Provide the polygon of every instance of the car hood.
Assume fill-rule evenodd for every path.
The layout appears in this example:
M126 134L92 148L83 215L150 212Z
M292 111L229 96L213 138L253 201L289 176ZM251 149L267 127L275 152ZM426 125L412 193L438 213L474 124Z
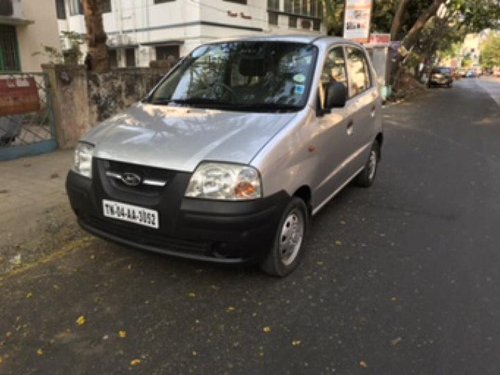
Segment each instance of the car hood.
M294 117L296 113L251 113L180 107L171 107L140 103L123 112L105 121L88 133L82 140L96 145L94 155L99 158L114 160L168 169L192 172L202 160L223 161L248 164L262 147Z

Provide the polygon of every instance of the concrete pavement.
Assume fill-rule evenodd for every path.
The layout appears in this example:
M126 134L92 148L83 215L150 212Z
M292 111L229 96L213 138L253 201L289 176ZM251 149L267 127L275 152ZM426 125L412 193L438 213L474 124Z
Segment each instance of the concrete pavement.
M11 161L0 162L0 275L24 264L33 262L48 254L61 243L74 237L78 230L71 215L67 202L67 198L64 185L67 172L71 166L73 155L73 151L58 151L53 153L32 157L23 158Z

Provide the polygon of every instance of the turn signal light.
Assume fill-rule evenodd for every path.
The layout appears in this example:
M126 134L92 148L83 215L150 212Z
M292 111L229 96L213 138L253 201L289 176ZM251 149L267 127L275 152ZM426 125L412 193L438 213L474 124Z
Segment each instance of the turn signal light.
M234 189L235 196L241 198L254 198L257 192L255 188L251 183L247 182L239 182L235 188Z

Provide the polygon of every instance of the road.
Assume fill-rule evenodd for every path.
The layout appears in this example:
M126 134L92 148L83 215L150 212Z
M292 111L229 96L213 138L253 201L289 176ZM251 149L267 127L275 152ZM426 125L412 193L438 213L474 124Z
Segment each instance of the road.
M498 103L498 82L472 79L457 82L452 89L434 88L407 102L389 106L384 112L386 135L382 163L375 185L368 190L349 186L314 218L303 265L286 279L272 279L253 269L230 268L179 260L129 249L89 237L67 246L31 267L7 275L0 283L0 374L185 374L189 373L222 374L500 374L500 107Z

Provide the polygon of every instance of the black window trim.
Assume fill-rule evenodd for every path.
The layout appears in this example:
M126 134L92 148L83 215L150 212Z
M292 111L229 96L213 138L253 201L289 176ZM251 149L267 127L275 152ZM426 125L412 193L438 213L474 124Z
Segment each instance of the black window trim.
M223 0L224 2L228 2L237 4L247 6L248 4L248 0Z

